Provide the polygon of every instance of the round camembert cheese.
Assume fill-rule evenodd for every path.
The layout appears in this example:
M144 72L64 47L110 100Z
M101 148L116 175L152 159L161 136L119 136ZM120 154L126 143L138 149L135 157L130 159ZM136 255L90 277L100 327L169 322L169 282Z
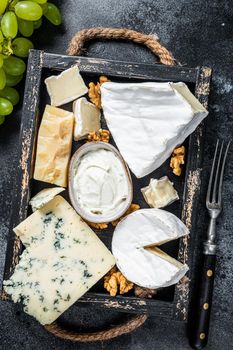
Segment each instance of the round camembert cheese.
M177 283L185 274L188 270L188 266L171 257L160 249L159 246L165 243L189 234L188 228L184 225L182 221L173 214L161 209L141 209L129 215L118 224L114 232L112 243L112 251L119 269L126 278L132 282L140 286L154 289L162 287L166 287Z

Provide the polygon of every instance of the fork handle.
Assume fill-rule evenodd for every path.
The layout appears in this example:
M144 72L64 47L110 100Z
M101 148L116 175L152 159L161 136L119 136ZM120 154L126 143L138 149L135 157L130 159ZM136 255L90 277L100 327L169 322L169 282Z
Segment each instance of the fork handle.
M190 345L195 349L203 349L206 345L208 341L209 326L211 310L214 281L215 271L216 255L204 254L204 262L202 270L202 275L199 287L199 292L195 310L194 311L194 318L192 322L193 324L190 337Z

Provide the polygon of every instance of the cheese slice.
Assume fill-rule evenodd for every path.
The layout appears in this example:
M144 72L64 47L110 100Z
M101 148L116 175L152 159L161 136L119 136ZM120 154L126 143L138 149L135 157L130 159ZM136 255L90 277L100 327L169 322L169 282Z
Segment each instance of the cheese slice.
M44 189L39 192L32 198L31 199L29 203L31 206L34 213L36 210L41 208L47 203L60 193L65 190L64 188L60 187L56 187L52 188L48 188Z
M133 173L139 178L149 174L160 166L171 154L174 148L185 140L196 128L201 121L207 116L208 112L192 94L184 83L157 83L153 82L141 83L122 83L106 82L101 85L101 98L104 115L109 129L123 157L128 164Z
M170 204L179 199L178 193L177 192L173 186L173 184L166 175L158 180L156 179L150 179L150 181L149 185L141 189L141 191L146 201L150 207L157 208L161 208L166 206Z
M34 179L65 187L67 186L67 180L68 166L71 152L72 144L73 127L74 119L73 113L54 107L47 105L45 109L39 131L37 145L35 166L34 175Z
M51 101L51 105L56 106L60 106L67 103L72 101L88 92L88 89L85 84L79 72L79 68L76 65L64 71L60 74L56 76L51 76L44 81L47 87L47 90L50 96Z
M50 324L56 319L85 293L114 266L115 262L114 258L110 252L91 229L79 216L69 204L60 196L56 196L53 200L48 203L42 208L35 212L14 229L15 233L19 236L26 248L21 256L19 264L16 267L14 273L10 279L4 282L4 288L7 293L11 295L13 302L23 302L25 312L33 316L42 324Z
M169 286L178 282L185 274L188 270L188 266L179 262L162 251L158 246L175 239L188 235L189 231L179 218L170 213L160 209L142 209L135 212L122 219L115 229L112 242L112 252L116 259L116 263L119 269L126 278L132 282L140 286L154 289Z
M93 104L87 101L87 99L83 97L84 98L80 98L73 103L73 110L75 119L74 136L74 140L78 141L80 139L88 135L89 132L93 132L98 131L101 127L100 122L100 118L101 114L99 108L98 108Z

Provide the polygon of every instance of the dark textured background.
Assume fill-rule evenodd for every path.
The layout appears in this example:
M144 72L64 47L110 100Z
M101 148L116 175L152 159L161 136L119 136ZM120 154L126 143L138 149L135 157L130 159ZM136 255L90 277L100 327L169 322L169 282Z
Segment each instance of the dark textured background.
M36 48L44 49L50 52L65 53L68 42L74 33L83 28L100 26L126 27L149 33L156 33L164 44L181 63L189 66L204 65L210 66L214 69L210 103L210 114L207 121L207 130L204 163L203 195L200 204L198 232L201 241L207 225L207 216L204 207L204 195L206 188L208 173L216 137L228 139L233 137L233 83L232 66L233 36L232 28L233 18L232 1L228 0L165 0L94 0L59 0L58 3L63 13L64 21L62 28L55 28L46 23L36 34ZM174 323L161 319L150 318L143 327L133 333L105 343L91 344L87 345L62 341L46 333L40 325L30 317L22 313L18 307L10 303L0 302L0 349L31 349L35 350L60 349L85 349L137 350L148 349L165 350L169 349L182 350L189 349L186 333L186 326L182 323ZM218 223L218 239L217 274L215 285L209 344L206 349L219 350L231 350L233 341L233 242L232 238L233 226L233 146L229 155L225 176L224 195L224 211ZM20 122L20 110L8 118L7 122L0 128L0 198L1 202L0 215L0 284L4 265L7 230L11 204L11 195L17 156L17 150ZM90 45L88 55L104 58L135 61L136 62L153 62L153 56L146 49L127 43L98 42ZM101 311L95 314L78 308L76 316L66 313L66 318L76 318L78 325L106 325L117 319L119 314ZM119 315L124 318L124 314Z

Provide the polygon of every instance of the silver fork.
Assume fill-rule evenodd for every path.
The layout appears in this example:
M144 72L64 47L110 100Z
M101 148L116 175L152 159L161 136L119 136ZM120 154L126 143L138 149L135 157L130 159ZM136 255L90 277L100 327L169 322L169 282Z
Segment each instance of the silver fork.
M209 324L210 318L213 291L216 256L216 246L215 242L216 232L216 221L222 210L222 191L224 170L226 162L226 159L229 148L231 142L228 143L223 153L224 145L223 141L219 147L219 140L217 140L209 181L206 199L206 205L210 217L210 221L207 233L207 239L204 243L204 247L203 251L204 259L201 279L200 281L198 298L192 321L193 325L190 338L190 345L196 349L203 349L206 345L208 341Z

